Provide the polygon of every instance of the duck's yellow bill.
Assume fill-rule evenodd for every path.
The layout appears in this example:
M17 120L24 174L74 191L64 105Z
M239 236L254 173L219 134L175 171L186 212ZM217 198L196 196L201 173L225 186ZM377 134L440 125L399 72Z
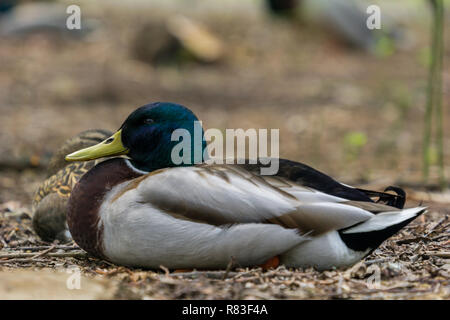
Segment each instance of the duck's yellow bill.
M119 130L113 135L107 139L100 143L90 147L79 150L68 155L65 158L66 161L85 161L92 160L104 157L115 156L127 154L129 150L123 146L122 142L121 135L122 130Z

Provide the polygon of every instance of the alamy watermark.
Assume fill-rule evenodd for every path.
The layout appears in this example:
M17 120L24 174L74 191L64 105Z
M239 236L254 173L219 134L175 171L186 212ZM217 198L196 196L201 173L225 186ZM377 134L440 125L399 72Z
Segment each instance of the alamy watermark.
M66 269L66 272L71 275L68 277L66 281L66 285L67 289L72 290L80 290L81 288L81 271L79 267L75 266L70 266L70 267Z
M66 12L69 15L66 20L66 25L67 29L72 30L81 30L81 8L77 5L72 4L67 7ZM366 20L366 25L369 30L381 29L381 8L377 5L371 5L367 7L366 12L369 16Z
M374 263L367 265L367 262L361 261L350 268L346 271L350 276L358 278L364 281L368 289L373 290L379 290L385 288L381 280L383 274L387 274L389 277L389 274L401 275L403 278L412 279L416 277L412 272L412 271L399 262L390 262Z
M366 12L369 16L366 21L366 25L369 30L380 29L381 29L381 10L379 6L377 5L371 5L367 7Z
M270 129L270 143L269 141L268 129L229 129L225 129L225 137L221 130L213 128L207 130L202 134L202 121L194 121L194 136L192 141L191 133L189 130L181 128L174 130L171 137L171 141L179 141L172 150L171 155L172 162L177 165L186 164L186 165L197 164L204 162L208 164L245 164L247 161L250 165L259 163L263 165L260 170L261 175L273 175L277 174L279 167L279 129ZM202 145L203 136L206 141L209 142L208 147L203 150ZM190 146L194 140L194 147ZM269 145L270 144L270 153L268 155ZM248 149L246 142L248 139Z
M67 7L66 12L69 15L66 20L66 25L67 29L72 30L80 30L81 28L81 8L77 5L71 5Z

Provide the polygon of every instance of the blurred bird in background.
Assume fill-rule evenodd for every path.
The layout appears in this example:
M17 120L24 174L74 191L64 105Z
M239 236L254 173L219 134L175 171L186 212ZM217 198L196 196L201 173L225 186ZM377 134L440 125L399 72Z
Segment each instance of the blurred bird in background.
M38 235L45 241L52 241L56 239L65 242L70 240L71 236L67 229L66 219L67 207L67 203L72 189L82 176L93 167L101 161L97 160L93 161L74 163L69 163L64 160L65 155L76 150L94 145L102 141L111 135L111 131L96 129L81 132L81 133L67 140L54 154L48 165L47 172L48 177L39 187L34 196L33 203L33 228Z
M382 28L378 30L370 30L366 25L369 15L366 11L368 7L372 4L366 1L344 0L266 0L266 8L273 14L277 16L293 20L300 20L308 24L316 25L325 29L329 32L333 33L345 43L353 47L361 49L374 54L382 54L387 51L390 52L403 45L404 37L404 32L396 22L383 11L382 16Z

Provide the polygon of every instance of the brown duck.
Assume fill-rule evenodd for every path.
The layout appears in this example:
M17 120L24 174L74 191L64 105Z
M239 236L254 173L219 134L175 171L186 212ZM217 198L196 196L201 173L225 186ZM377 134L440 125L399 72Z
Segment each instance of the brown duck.
M62 241L72 240L66 224L67 203L73 188L84 174L101 161L97 160L84 162L70 163L64 160L65 155L74 151L94 145L102 141L112 134L106 130L96 129L82 132L66 141L54 154L49 163L47 171L47 178L39 187L34 196L32 204L33 216L33 229L44 241L52 241L56 239Z

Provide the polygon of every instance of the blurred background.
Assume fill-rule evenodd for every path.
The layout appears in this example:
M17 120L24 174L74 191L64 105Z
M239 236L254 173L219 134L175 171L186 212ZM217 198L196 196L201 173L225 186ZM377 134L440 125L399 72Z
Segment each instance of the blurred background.
M0 0L0 203L11 201L30 202L34 191L45 176L44 169L54 150L68 138L83 130L97 128L116 130L131 111L148 102L167 101L180 103L192 109L203 122L205 128L280 128L280 156L308 164L345 182L354 184L419 185L421 181L422 145L430 46L431 7L427 0L302 0L202 0L26 1ZM382 30L369 31L366 26L367 7L373 4L380 6ZM73 3L81 8L81 30L68 30L66 9ZM448 98L450 93L449 68L444 62L444 115L448 118ZM447 127L443 136L446 150L450 133ZM431 170L430 183L437 177ZM448 47L443 57L450 54Z

